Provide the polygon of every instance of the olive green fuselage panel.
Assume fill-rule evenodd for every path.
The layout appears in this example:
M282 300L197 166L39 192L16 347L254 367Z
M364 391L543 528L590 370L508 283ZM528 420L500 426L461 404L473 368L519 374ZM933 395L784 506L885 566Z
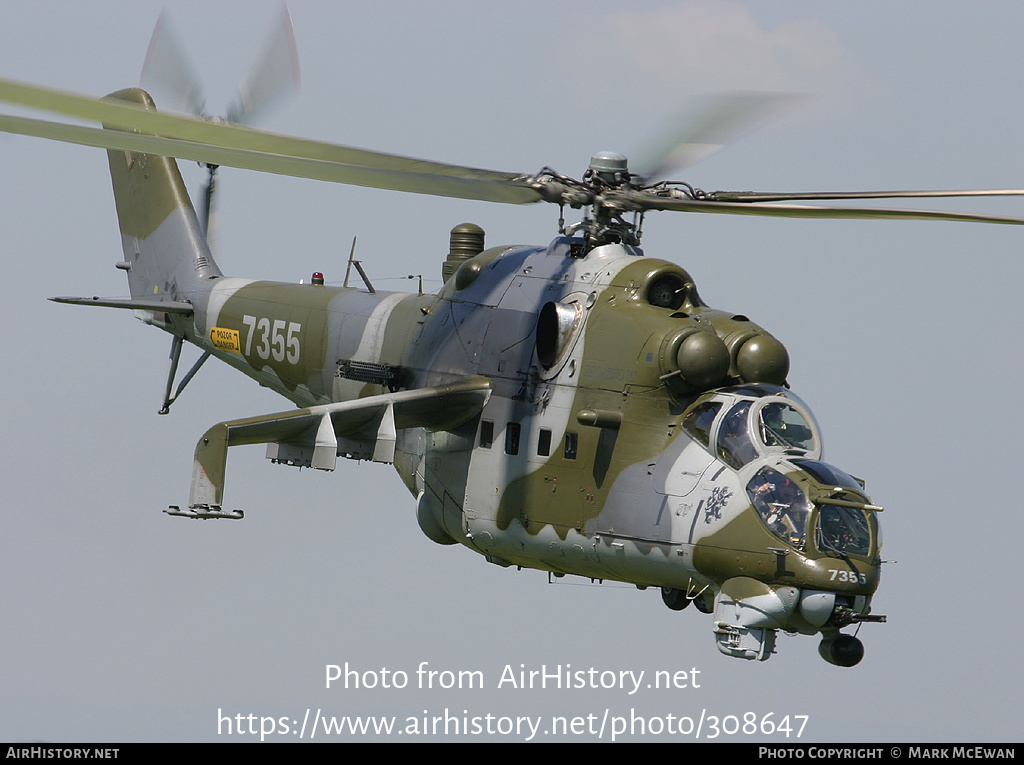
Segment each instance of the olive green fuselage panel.
M197 343L302 407L381 393L382 385L351 375L348 379L338 370L346 361L399 367L416 323L398 320L419 312L413 305L423 301L418 296L395 293L370 294L365 290L232 279L215 280L205 316L196 322Z

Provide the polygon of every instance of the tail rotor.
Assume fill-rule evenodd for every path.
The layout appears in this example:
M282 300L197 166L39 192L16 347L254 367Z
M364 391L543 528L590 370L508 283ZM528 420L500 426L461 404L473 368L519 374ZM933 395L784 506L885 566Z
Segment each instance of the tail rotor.
M271 107L297 91L300 77L297 49L292 21L287 7L283 5L280 17L267 38L256 61L240 86L236 97L222 117L212 117L207 113L203 88L165 11L159 18L149 45L140 80L143 89L158 95L164 107L212 121L249 125ZM212 252L215 248L216 220L215 193L218 164L202 163L207 170L207 180L202 189L202 203L199 213L200 225Z

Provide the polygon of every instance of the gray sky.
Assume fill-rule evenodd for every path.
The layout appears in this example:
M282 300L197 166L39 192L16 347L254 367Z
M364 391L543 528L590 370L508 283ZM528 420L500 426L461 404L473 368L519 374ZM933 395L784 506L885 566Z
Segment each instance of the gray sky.
M216 421L285 409L288 405L227 368L208 364L167 417L157 417L170 339L124 312L77 309L45 302L53 295L125 295L120 244L103 151L0 135L0 246L6 271L0 379L6 505L0 602L0 741L219 740L217 712L301 720L307 708L331 715L598 715L683 716L810 715L800 741L1020 740L1022 664L1015 647L1024 623L1015 595L1019 578L1021 415L1021 229L941 222L809 221L655 214L645 224L645 252L683 264L711 305L747 314L786 343L794 363L790 384L812 406L825 432L827 460L863 478L883 513L887 566L874 605L890 622L861 628L867 656L852 670L823 663L813 638L779 636L778 655L762 665L727 659L714 648L710 616L666 610L656 592L568 582L550 586L542 573L499 569L465 549L435 546L416 527L413 502L390 467L341 462L333 475L271 466L259 446L237 449L230 458L226 504L247 510L245 521L200 523L164 516L160 509L187 501L194 441ZM1024 187L1019 41L1024 15L1020 2L806 2L291 3L304 78L300 94L262 123L267 129L426 158L504 170L534 171L547 164L577 177L597 149L635 153L698 94L739 88L811 93L816 100L686 171L684 179L704 189L778 190ZM489 243L546 243L554 234L558 211L548 206L517 208L351 188L225 169L221 173L219 265L231 275L298 281L317 269L339 282L351 240L379 289L415 288L401 277L420 273L436 291L450 227L469 220L486 228ZM161 2L19 3L0 1L0 75L98 96L136 83ZM278 10L276 3L169 2L172 19L206 81L209 111L225 109ZM650 671L699 669L699 690L526 690L495 687L505 666ZM406 690L324 689L324 666L347 663L359 669L410 672ZM412 689L420 661L435 669L481 671L486 688L424 692ZM1019 199L944 205L1024 216ZM196 165L182 162L190 190L202 182Z

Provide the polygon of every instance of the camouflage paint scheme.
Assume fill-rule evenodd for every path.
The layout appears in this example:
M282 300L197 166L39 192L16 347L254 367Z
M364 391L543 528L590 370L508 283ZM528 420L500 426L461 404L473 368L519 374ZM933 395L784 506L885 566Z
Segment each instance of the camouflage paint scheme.
M677 610L691 602L713 615L717 646L727 655L764 660L772 654L776 629L823 635L821 654L830 662L849 666L861 658L839 628L869 618L870 597L878 585L880 540L875 512L861 485L821 462L821 438L809 409L784 388L789 359L780 343L748 319L704 306L688 273L672 263L648 258L635 246L607 244L587 250L581 238L559 237L546 247L497 247L466 258L437 295L378 293L369 289L276 283L224 277L210 254L173 159L112 150L109 155L132 301L138 317L200 347L290 400L299 409L215 425L199 440L190 509L170 512L197 518L242 517L221 510L227 448L236 443L268 442L268 459L333 470L336 455L393 463L417 502L417 519L428 537L442 544L462 543L494 563L663 588L666 603ZM765 423L780 412L800 438L781 439ZM800 504L802 515L787 531L772 530L780 512ZM154 107L143 92L129 89L114 96ZM734 437L742 442L742 458L729 451ZM829 542L824 528L845 525Z

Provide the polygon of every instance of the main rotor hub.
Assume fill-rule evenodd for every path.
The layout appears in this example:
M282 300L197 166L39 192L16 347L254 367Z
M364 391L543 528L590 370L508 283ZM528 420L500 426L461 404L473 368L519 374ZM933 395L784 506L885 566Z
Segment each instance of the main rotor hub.
M608 185L615 186L621 185L629 180L628 161L626 157L616 152L608 151L601 151L592 155L589 168L591 174L595 176Z

